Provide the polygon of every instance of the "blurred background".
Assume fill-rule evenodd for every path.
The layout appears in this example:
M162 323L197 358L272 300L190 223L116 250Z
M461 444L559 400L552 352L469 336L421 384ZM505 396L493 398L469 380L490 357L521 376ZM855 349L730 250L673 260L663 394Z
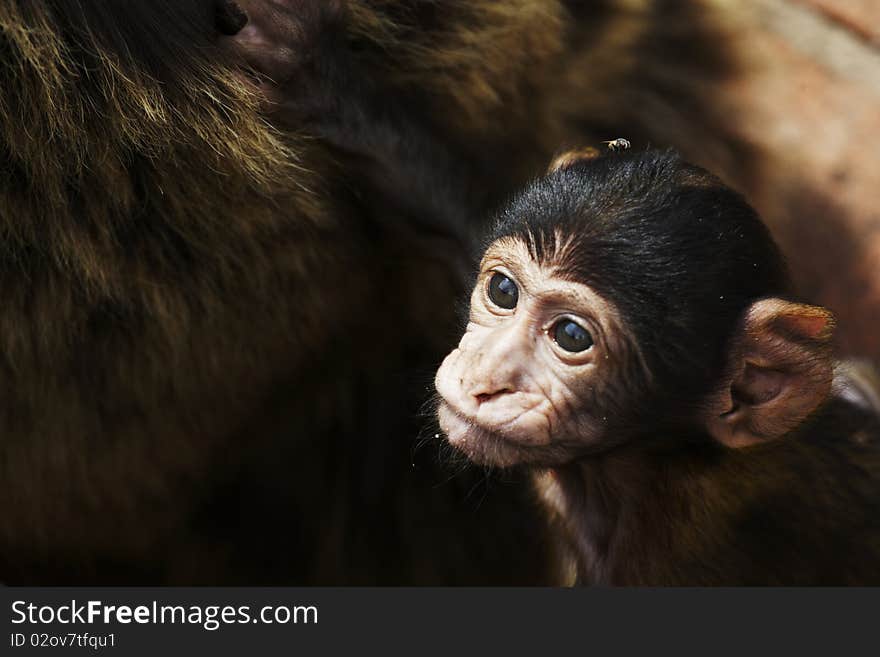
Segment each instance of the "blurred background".
M719 94L730 105L732 129L774 157L774 170L765 169L765 179L750 196L764 213L789 218L773 227L791 262L802 293L832 307L839 320L839 342L844 351L880 358L880 3L875 0L754 0L722 3L730 13L730 21L741 26L743 67L740 74L723 84ZM777 203L794 203L778 213ZM803 189L778 189L795 183Z
M256 36L246 57L227 42L244 24L218 26L220 0L0 0L0 500L0 583L464 584L546 582L552 547L526 478L490 479L481 468L447 462L424 411L436 367L461 334L455 304L468 293L459 258L499 205L564 150L625 136L635 148L672 147L723 176L760 210L786 253L802 296L835 312L840 356L880 358L880 0L241 0ZM351 91L312 65L337 45L383 102L371 120L386 149L347 150L296 112L297 102L335 123ZM421 174L452 197L452 210L428 221L412 185L371 179L377 164ZM264 109L244 65L279 81L294 110L286 123ZM398 149L398 129L423 148Z

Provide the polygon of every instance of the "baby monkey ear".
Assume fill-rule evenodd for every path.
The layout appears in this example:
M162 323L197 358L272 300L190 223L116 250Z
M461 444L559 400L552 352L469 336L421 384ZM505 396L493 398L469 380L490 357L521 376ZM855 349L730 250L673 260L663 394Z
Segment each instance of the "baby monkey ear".
M716 393L709 399L707 429L716 440L730 447L742 447L782 437L796 428L829 397L833 376L833 358L831 344L834 322L832 314L824 308L772 298L758 301L749 307L729 348L727 370Z
M552 173L562 169L570 167L578 162L595 158L599 156L600 152L597 148L591 147L583 147L583 148L567 151L555 157L548 168L548 173Z

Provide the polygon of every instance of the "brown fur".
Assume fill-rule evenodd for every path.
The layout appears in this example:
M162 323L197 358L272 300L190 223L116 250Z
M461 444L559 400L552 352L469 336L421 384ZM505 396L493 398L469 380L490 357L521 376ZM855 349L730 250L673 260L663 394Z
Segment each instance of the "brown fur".
M382 201L361 197L348 160L302 130L277 131L259 111L259 99L216 43L210 2L166 2L87 5L59 0L8 0L0 4L0 494L0 580L10 583L70 582L231 583L485 583L542 581L541 555L545 547L516 487L495 485L481 505L467 495L483 473L470 473L441 486L432 449L411 456L419 422L415 416L432 369L454 336L453 300L463 289L455 270L438 255L463 245L460 234L424 235L401 219L378 222ZM714 29L686 2L661 17L650 3L604 4L529 0L495 1L360 0L351 2L350 37L369 72L442 140L469 174L474 215L483 212L539 168L561 144L614 137L694 146L701 158L742 164L746 151L729 141L703 84L729 67ZM688 18L689 33L676 32L677 18Z
M876 483L880 465L877 448L880 430L876 414L862 413L840 400L832 400L799 437L736 450L706 443L647 450L636 444L541 475L536 483L568 547L568 559L560 564L560 582L626 585L865 585L880 582L877 557L880 546Z

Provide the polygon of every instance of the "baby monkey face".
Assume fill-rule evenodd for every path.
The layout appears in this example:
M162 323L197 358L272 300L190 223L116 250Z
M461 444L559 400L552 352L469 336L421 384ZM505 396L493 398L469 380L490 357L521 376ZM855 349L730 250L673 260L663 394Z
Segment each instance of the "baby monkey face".
M446 357L436 375L435 386L442 400L438 412L439 423L451 444L466 453L474 461L503 467L524 462L550 464L565 462L599 438L606 413L600 399L614 377L616 354L621 352L626 338L619 312L586 284L561 278L553 264L536 262L524 242L510 237L498 240L486 250L472 296L468 326L457 348Z

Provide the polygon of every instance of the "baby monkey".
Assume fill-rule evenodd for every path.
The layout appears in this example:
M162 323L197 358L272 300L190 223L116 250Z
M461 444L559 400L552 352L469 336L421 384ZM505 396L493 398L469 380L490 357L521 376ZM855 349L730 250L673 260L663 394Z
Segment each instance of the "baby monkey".
M502 212L481 261L465 333L436 374L439 422L450 443L477 463L498 466L526 465L535 469L539 491L572 557L567 569L576 582L627 585L807 585L880 583L880 424L871 377L834 361L831 346L833 318L826 309L794 301L783 258L761 219L745 200L715 177L671 152L618 152L603 156L586 151L560 156L547 175L526 188Z

